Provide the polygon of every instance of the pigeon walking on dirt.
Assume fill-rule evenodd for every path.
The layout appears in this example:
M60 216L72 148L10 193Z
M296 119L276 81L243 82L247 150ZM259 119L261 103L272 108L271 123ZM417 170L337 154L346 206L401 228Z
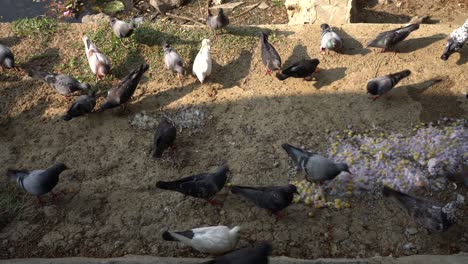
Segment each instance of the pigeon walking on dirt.
M71 105L64 116L63 115L63 120L68 121L76 117L82 116L86 114L91 113L94 108L96 104L96 98L95 93L94 91L87 95L82 95L77 98Z
M173 145L176 138L176 128L172 122L171 122L166 118L164 118L158 125L155 132L153 144L153 157L156 158L160 158L165 150Z
M52 166L44 170L34 170L30 171L24 170L8 170L7 175L11 180L15 180L18 186L25 191L31 194L36 196L40 204L43 205L40 196L51 192L55 200L56 194L52 192L53 189L57 184L59 180L59 176L67 167L62 163L57 163Z
M400 28L380 33L374 40L368 42L367 47L372 47L381 48L383 52L389 49L394 49L397 44L402 41L408 37L410 33L420 28L419 24L412 24L407 26Z
M109 74L111 66L110 63L109 59L105 56L87 36L83 36L83 41L85 45L85 50L89 65L92 71L96 76L97 79L100 80Z
M276 215L278 219L282 217L280 211L289 206L293 200L295 193L298 193L296 186L290 184L285 186L276 186L258 187L236 186L232 186L231 191L234 194L240 195L247 200L254 203L254 205L260 208L269 210L272 213Z
M62 74L53 73L49 73L33 69L30 70L30 75L34 78L42 80L47 84L54 89L60 94L67 100L70 100L69 95L77 91L81 90L90 89L90 85L86 83L82 83L75 79L74 77Z
M316 71L319 63L320 63L318 59L314 59L310 60L302 60L293 64L293 65L283 70L282 71L281 73L277 73L276 76L279 80L284 80L290 77L299 78L304 78L304 80L309 81L312 79L311 75Z
M193 64L193 70L192 68L193 73L203 85L204 80L211 74L212 66L212 62L210 52L211 49L210 44L210 40L208 39L203 39L201 48L196 57Z
M10 49L7 46L0 44L0 67L2 70L5 69L11 69L15 68L14 56Z
M384 196L395 198L402 207L406 209L410 216L412 216L416 222L424 227L431 232L439 232L447 230L452 225L457 222L457 208L462 205L464 201L464 197L460 195L457 195L457 199L444 205L414 197L409 195L384 186L383 191Z
M227 179L228 166L224 165L226 166L219 167L215 172L211 173L203 173L191 176L185 177L181 179L174 181L159 181L155 184L157 188L179 192L185 195L207 200L211 204L217 204L212 198L224 187Z
M467 42L468 38L468 19L467 19L464 24L460 27L454 30L449 37L448 41L446 45L443 53L441 57L442 60L447 61L451 54L452 54L460 51L465 43Z
M398 82L404 78L408 77L411 73L411 71L409 70L405 70L403 71L379 77L374 78L368 81L367 86L367 92L373 96L373 100L377 99L381 96L388 92L398 84Z
M142 76L149 68L149 64L144 63L132 71L125 77L115 86L110 89L107 96L106 101L101 105L100 110L102 110L114 108L120 105L125 105L130 99L139 83Z
M313 182L317 182L321 183L332 180L336 177L342 172L346 172L350 174L352 173L349 170L348 165L344 163L337 163L327 158L321 156L315 153L309 152L299 148L293 146L288 144L283 144L282 147L293 161L297 169L305 172L305 176L308 181Z
M219 14L215 15L212 14L210 9L208 9L207 23L208 27L212 29L216 37L216 30L218 29L222 29L229 25L229 18L225 15L223 10L222 8L218 8L218 13Z
M127 38L131 36L135 29L135 26L133 22L129 23L125 22L114 17L110 19L110 24L115 35L122 41L122 38Z
M244 248L224 255L216 258L210 261L201 263L202 264L268 264L269 262L268 257L272 250L271 245L267 243L263 243L258 246L254 248Z
M194 248L196 250L204 253L215 254L222 254L233 250L238 242L240 227L236 226L231 229L226 226L212 226L206 227L197 228L185 231L173 232L165 231L162 236L165 241L179 241Z
M281 69L281 60L280 56L274 47L268 41L268 34L264 32L260 32L261 54L262 59L262 63L267 67L265 74L266 75L270 75L272 70L273 71L277 71Z
M166 69L176 72L179 79L184 75L183 61L181 57L175 52L169 44L165 42L164 44L163 42L163 48L165 61L165 65Z
M328 50L337 51L341 50L343 46L343 42L339 35L334 32L331 27L327 24L323 24L320 26L322 30L321 37L321 41L320 50L321 54L325 54L325 51Z

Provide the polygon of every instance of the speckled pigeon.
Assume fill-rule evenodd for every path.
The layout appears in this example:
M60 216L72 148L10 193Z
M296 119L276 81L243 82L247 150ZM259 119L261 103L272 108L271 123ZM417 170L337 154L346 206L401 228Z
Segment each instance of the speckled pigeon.
M406 209L410 216L412 216L416 222L424 227L431 232L438 232L446 230L457 221L457 209L464 201L464 197L460 195L457 195L457 199L444 205L439 204L431 201L420 199L385 186L383 189L384 196L395 198L402 207Z
M71 105L64 116L63 115L63 120L68 121L72 119L73 118L81 116L92 112L96 104L96 98L95 93L94 91L86 95L82 95L78 97L77 98Z
M334 32L331 27L327 24L321 24L322 33L321 34L321 39L320 52L324 55L326 50L339 51L343 46L343 42L339 35Z
M262 63L267 67L265 74L266 75L270 75L272 70L273 71L277 71L281 69L281 60L280 56L274 47L268 41L268 34L265 32L260 32L261 54L262 59Z
M403 71L379 77L374 78L368 81L367 86L367 92L372 95L374 100L378 99L378 98L391 90L402 79L407 77L411 74L411 70L405 70Z
M203 264L268 264L269 262L268 257L272 250L271 245L267 243L263 243L258 246L254 248L245 248L238 250L232 252L216 258L213 260L206 262L201 263Z
M332 180L336 177L342 172L347 172L351 174L349 170L348 165L344 163L337 163L327 158L321 156L315 153L312 153L288 144L283 144L282 147L293 161L297 169L305 172L305 176L308 181L313 182L322 182Z
M179 241L194 248L199 251L205 253L216 254L216 255L228 252L234 249L238 241L240 228L239 225L231 229L226 226L208 226L210 227L205 227L190 229L192 230L173 232L165 231L162 236L165 241Z
M114 33L119 39L126 38L131 36L135 29L135 26L133 22L129 23L125 22L114 17L110 19L110 24Z
M163 44L163 48L165 61L165 65L166 69L170 70L177 73L178 78L180 79L180 77L184 75L183 61L181 57L176 53L168 43L164 42Z
M111 65L109 60L96 46L87 36L83 36L83 41L85 45L85 50L89 65L92 71L96 76L97 79L100 80L110 73L110 71Z
M195 75L202 84L211 73L212 69L212 63L210 51L211 50L210 41L209 39L203 39L201 48L196 57L193 64L193 70L192 68L193 75Z
M216 36L216 30L219 29L225 28L229 23L230 22L228 17L224 14L224 12L222 8L218 8L218 14L213 16L209 8L208 9L208 14L206 24L207 22L208 27L210 27L214 32Z
M276 76L279 80L284 80L290 77L299 78L303 78L308 81L312 80L311 79L311 76L316 70L319 63L319 59L314 59L310 60L302 60L298 62L295 63L289 67L283 70L282 71L281 73L277 73Z
M153 157L156 158L160 158L165 150L173 145L176 138L176 132L177 134L176 128L173 123L168 120L164 117L158 125L155 132L153 144Z
M454 30L449 37L448 41L446 45L442 57L441 55L441 59L447 61L451 54L452 54L456 52L459 52L468 39L468 19L467 19L464 24L460 27Z
M53 73L49 73L33 69L30 70L30 75L34 78L43 80L47 84L54 89L66 99L69 100L68 94L69 95L77 91L86 89L90 89L90 85L86 83L82 83L75 79L74 77L62 74Z
M367 47L372 47L381 48L383 52L389 49L394 49L397 44L407 38L412 31L419 29L419 24L413 24L400 28L380 33L374 40L368 42Z
M7 46L0 44L0 68L3 69L12 69L15 67L14 56L10 49Z

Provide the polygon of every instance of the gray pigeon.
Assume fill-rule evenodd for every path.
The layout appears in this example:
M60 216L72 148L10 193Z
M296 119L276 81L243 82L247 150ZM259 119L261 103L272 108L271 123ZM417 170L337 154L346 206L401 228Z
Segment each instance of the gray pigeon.
M388 92L402 79L407 77L411 74L411 70L405 70L403 71L379 77L374 78L368 81L367 86L367 92L373 96L373 100L377 99L381 96Z
M178 78L180 79L180 77L184 75L183 61L181 57L175 52L169 44L165 42L164 44L163 42L163 48L165 61L165 65L166 69L170 70L177 73Z
M125 22L114 17L110 19L110 24L114 33L119 39L126 38L131 36L135 29L135 26L133 22L129 23Z
M14 60L14 56L10 49L4 45L0 44L0 68L3 69L13 69L15 66Z
M231 252L222 256L218 257L213 260L206 262L200 264L268 264L269 262L268 257L272 250L272 246L267 243L263 243L258 246L254 248L245 248Z
M265 74L266 75L270 75L272 70L273 71L277 71L281 69L281 59L278 53L274 47L268 42L268 34L264 32L260 32L261 54L262 59L262 63L267 67Z
M331 27L327 24L323 24L320 26L322 30L321 37L320 53L324 54L326 50L339 51L343 46L343 42L339 35L334 32Z
M321 156L315 153L312 153L288 144L283 144L282 147L293 161L297 169L305 172L305 176L308 181L312 182L316 182L323 183L321 182L332 180L339 175L343 171L352 174L349 170L348 165L344 163L337 163L327 158Z
M44 81L47 84L54 89L63 96L67 100L71 99L67 96L74 92L86 89L90 89L90 85L86 83L80 83L79 81L72 77L64 74L48 73L33 69L31 69L30 74L33 78L40 79Z
M78 97L77 98L71 105L64 116L63 115L63 120L68 121L72 119L73 118L81 116L92 112L96 104L96 98L95 93L94 91L87 95L82 95Z
M153 147L153 157L156 158L160 158L165 150L173 145L176 138L176 128L173 123L172 123L168 120L165 117L158 125L154 136Z
M383 193L385 197L392 197L396 199L400 205L406 209L410 216L412 216L416 222L424 227L431 232L442 231L446 230L457 221L457 209L464 201L464 197L460 195L457 195L457 199L444 205L438 204L431 201L425 200L408 195L387 187L383 187Z
M374 40L368 42L367 47L372 47L381 48L383 52L389 49L394 49L397 44L407 38L412 31L419 29L419 24L413 24L396 29L380 33Z
M230 22L228 17L224 14L224 12L222 8L218 8L218 14L214 16L211 12L209 8L208 11L207 22L208 27L210 27L214 32L216 36L216 30L219 29L225 28L229 23Z
M68 168L62 163L57 163L52 166L44 170L34 170L30 171L24 170L8 170L7 175L10 179L15 180L18 186L19 187L29 193L36 196L41 204L42 204L40 197L42 195L51 192L55 199L56 194L53 193L52 190L58 183L60 173Z
M466 43L468 39L468 18L463 25L452 32L445 47L443 54L440 58L445 61L450 57L450 55L461 50L465 42Z
M227 178L228 166L222 166L217 169L214 173L203 173L191 176L185 177L181 179L174 181L159 181L155 184L157 188L179 192L185 195L207 200L211 204L215 204L215 201L211 199L223 188L226 182Z
M244 186L232 186L231 191L233 193L241 196L247 200L254 203L258 208L266 209L270 211L277 216L278 219L282 217L280 211L289 206L293 200L295 193L298 193L296 186L289 184L285 186L250 187Z
M137 86L143 74L149 69L149 64L144 63L132 71L125 77L115 86L110 89L107 96L106 101L100 107L101 112L106 109L111 109L124 104L128 102L134 93Z

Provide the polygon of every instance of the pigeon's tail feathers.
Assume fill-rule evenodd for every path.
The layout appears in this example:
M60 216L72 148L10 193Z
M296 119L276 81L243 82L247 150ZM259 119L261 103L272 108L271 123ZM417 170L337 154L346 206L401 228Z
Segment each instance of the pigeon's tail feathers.
M171 234L170 232L166 231L162 234L162 238L166 241L178 241L178 239L174 238Z
M45 79L45 78L48 74L48 73L35 69L30 69L29 73L30 77L37 79L43 79L41 80Z
M8 169L7 172L7 177L11 180L16 180L18 176L22 173L23 173L23 171Z
M243 189L243 187L241 186L232 186L231 191L233 194L237 194L242 193Z
M277 73L276 76L277 79L282 81L283 80L284 80L290 77L290 76L287 75L282 73Z
M169 182L159 181L156 183L156 187L162 189L168 190L177 191L179 190L177 182Z
M212 260L205 262L199 264L216 264L216 260Z
M403 194L387 186L384 186L382 192L382 194L386 197L402 195Z
M403 71L388 75L392 79L392 81L395 85L397 83L404 78L408 77L411 73L411 71L409 70L403 70Z
M62 118L62 119L66 121L70 121L73 117L67 113L68 114L63 115Z
M411 32L419 29L420 27L419 23L413 23L415 24L410 24L412 25L407 26L407 30Z
M288 156L292 158L293 160L298 161L302 158L309 156L309 153L299 148L293 146L289 144L285 143L286 144L282 144L282 148L287 152Z

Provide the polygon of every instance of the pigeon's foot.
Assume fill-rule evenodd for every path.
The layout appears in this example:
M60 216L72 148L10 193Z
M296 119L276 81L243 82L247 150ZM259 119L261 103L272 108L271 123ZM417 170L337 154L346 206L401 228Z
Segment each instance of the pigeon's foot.
M70 97L66 95L62 95L63 98L68 102L72 101L71 100L71 98Z
M271 77L271 70L267 68L265 74L266 75L270 75Z
M214 206L221 207L223 206L223 204L217 201L212 199L208 199L207 202L212 205Z
M312 76L308 76L303 79L306 81L312 81Z
M274 213L276 217L277 222L278 221L282 219L283 217L284 219L284 216L282 212L278 212Z

